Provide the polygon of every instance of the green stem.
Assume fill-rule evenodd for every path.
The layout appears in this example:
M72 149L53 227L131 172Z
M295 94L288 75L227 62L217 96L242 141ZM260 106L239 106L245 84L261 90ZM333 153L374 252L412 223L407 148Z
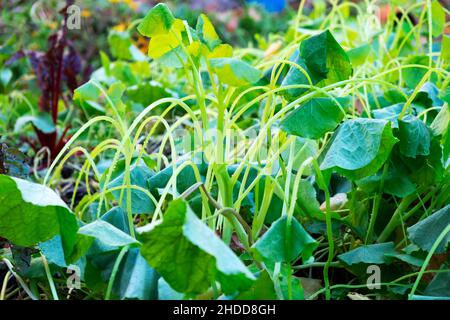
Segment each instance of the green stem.
M375 224L379 209L383 192L385 179L388 171L389 165L387 162L384 166L381 179L379 190L374 201L373 208L370 220L366 237L365 241L366 245L368 242L372 240L374 229Z
M12 272L8 271L5 276L0 293L0 301L3 301L5 299L5 295L8 282Z
M331 265L334 254L334 243L333 236L331 215L330 194L321 171L317 162L314 158L313 163L317 177L318 186L325 192L326 210L325 215L326 219L327 239L328 240L329 250L327 261L324 267L323 272L325 287L326 291L325 292L326 300L330 300L331 296L331 293L329 277L329 269Z
M52 295L54 300L59 300L59 299L55 285L53 279L47 260L43 254L41 254L41 256L46 274L48 280Z
M123 247L118 256L114 264L110 278L108 283L107 290L105 294L105 300L110 300L110 298L112 291L115 279L121 262L123 258L127 252L129 248L129 246L124 246L126 247Z
M379 236L377 240L378 244L386 241L401 221L401 219L400 218L412 202L416 199L417 195L416 194L412 194L408 196L402 199L402 200L392 216L390 220L384 229ZM418 190L419 195L422 191L423 190Z

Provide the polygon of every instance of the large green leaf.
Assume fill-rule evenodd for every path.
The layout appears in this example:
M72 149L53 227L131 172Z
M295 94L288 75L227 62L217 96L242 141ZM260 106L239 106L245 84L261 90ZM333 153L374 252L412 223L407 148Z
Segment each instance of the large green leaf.
M140 23L136 29L144 36L149 37L168 33L174 23L175 19L166 4L162 3L159 3L151 9Z
M257 69L245 62L232 58L215 58L210 60L211 67L217 75L220 81L226 84L237 87L242 86L253 84L259 81L262 76L261 71Z
M289 59L299 65L304 70L301 70L295 66L291 66L281 85L282 87L290 85L309 85L308 76L311 81L311 85L325 85L348 79L352 73L352 68L350 60L345 52L335 39L328 30L318 35L313 36L301 42L299 50L296 50ZM282 95L289 100L295 99L307 90L306 88L296 88L283 91Z
M430 131L426 125L421 121L414 116L408 115L398 121L399 127L399 136L400 140L399 145L401 153L408 157L414 158L419 155L429 155L430 153L431 136Z
M253 246L254 250L266 260L273 262L291 262L301 255L304 262L311 257L314 250L317 248L318 244L304 229L300 223L294 218L292 218L289 228L287 226L287 216L283 216L273 223L269 229Z
M335 39L328 29L326 31L318 35L309 38L303 41L300 46L300 55L305 62L309 72L314 78L325 79L325 83L328 84L348 79L352 73L352 67L349 58L343 49Z
M324 170L333 168L350 179L359 179L370 175L376 173L388 158L393 146L398 140L393 136L391 127L388 121L379 119L369 119L359 118L346 121L338 128L326 149L324 157L320 168Z
M384 243L369 245L364 245L345 253L338 256L338 259L348 265L359 264L357 263L374 264L383 264L387 262L385 255L388 254L392 255L396 255L395 247L393 242Z
M411 241L422 249L426 251L430 251L434 243L442 232L444 231L444 229L450 225L450 205L443 208L432 214L423 220L408 228L407 230L410 237ZM447 233L444 238L438 246L435 252L437 253L441 253L445 252L448 244L450 240L450 233Z
M344 117L344 110L348 107L349 99L341 98L336 98L337 102L330 98L316 98L309 101L289 114L280 124L281 129L290 134L306 138L317 139L321 138L325 133L334 130ZM339 102L341 106L338 105Z
M14 244L22 246L33 246L37 244L48 240L52 238L57 234L61 235L64 251L67 256L71 254L76 241L76 233L78 229L76 218L67 206L55 192L45 186L16 178L0 175L0 215L0 236L8 239Z
M213 281L218 281L225 293L230 294L248 289L255 279L253 275L230 249L192 212L183 199L172 201L164 216L164 221L148 232L142 234L143 245L140 252L148 262L168 283L175 291L193 294L199 294L208 289Z

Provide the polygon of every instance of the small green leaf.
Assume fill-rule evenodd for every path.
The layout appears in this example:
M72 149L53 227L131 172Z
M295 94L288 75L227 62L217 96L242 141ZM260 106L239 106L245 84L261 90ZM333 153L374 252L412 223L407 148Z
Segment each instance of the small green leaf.
M207 290L213 281L219 281L222 291L228 294L246 290L250 287L255 279L253 275L230 249L218 238L216 234L203 223L190 209L184 200L180 199L171 202L164 216L163 222L157 225L150 231L142 234L143 245L140 252L148 262L168 283L175 291L193 294L200 294Z
M15 125L14 130L15 132L19 132L26 124L31 123L39 130L45 134L49 134L55 132L56 128L55 124L53 122L51 115L48 113L42 113L44 112L40 113L36 116L23 116L17 119Z
M133 45L130 36L128 32L119 32L114 30L109 32L108 38L108 42L111 54L118 59L128 60L132 60L131 48Z
M314 157L317 155L319 148L318 142L314 140L298 137L295 141L294 151L295 157L294 155L293 168L297 171L306 159L307 160L310 157ZM290 150L287 148L282 152L281 156L285 162L289 161ZM307 175L311 174L312 169L313 165L312 164L305 167L304 174Z
M445 12L438 0L433 0L431 4L431 10L432 18L431 16L432 29L432 33L433 37L437 37L441 35L443 33L445 26L446 18L445 16Z
M237 300L276 300L277 298L273 283L268 273L264 270L253 284L250 289L242 293L235 298Z
M391 253L387 253L386 255L385 253L385 257L388 262L394 258L409 264L417 267L421 267L423 265L424 261L423 259L407 254L403 253L394 253L396 254Z
M414 89L419 83L424 76L427 71L427 68L414 67L406 68L402 70L404 80L407 87ZM428 66L429 60L429 56L411 56L404 60L404 64L414 64L419 65ZM430 77L432 80L435 76L434 75Z
M389 242L385 243L376 244L368 245L364 245L345 253L338 256L339 260L348 265L352 265L360 263L371 264L383 264L387 262L385 255L388 254L396 255L395 246L393 242Z
M137 244L138 241L119 229L105 221L101 220L97 220L82 227L78 230L78 233L95 238L109 246L120 247L133 244Z
M448 130L449 125L450 121L450 112L448 104L444 104L438 114L433 121L430 126L431 132L432 130L433 135L437 136L444 135Z
M311 183L307 180L302 180L300 181L298 189L298 195L297 202L299 206L306 216L310 217L319 218L323 218L325 217L320 209L320 204L317 199L316 191Z
M414 158L419 155L425 156L430 154L431 135L429 130L427 126L421 121L414 116L408 115L398 121L399 125L399 133L400 143L399 141L400 152L406 156Z
M0 71L0 82L5 88L11 80L13 75L11 69L7 68L1 68Z
M214 27L209 19L205 14L201 14L198 19L196 27L197 33L200 39L212 50L218 45L222 42L221 41L216 32Z
M154 190L165 188L173 174L173 166L168 166L148 179L147 182L148 186L151 191L156 191ZM180 171L177 176L177 191L181 194L194 184L198 182L196 179L194 170L191 166L187 166ZM203 163L197 166L200 175L206 175L207 166Z
M353 66L358 66L362 65L368 60L369 56L372 52L370 44L365 44L363 45L358 47L347 51L347 54Z
M48 261L61 267L67 267L67 264L65 260L64 249L63 249L61 236L58 234L51 239L47 241L43 242L39 244L39 248L44 255Z
M433 279L425 289L423 293L428 296L439 297L447 297L448 300L450 300L450 273L447 268L446 272L437 273L434 277ZM441 270L445 270L446 267L444 263L441 269Z
M262 76L261 71L253 67L247 63L240 60L235 59L231 58L215 58L210 60L211 66L221 82L237 87L242 86L253 84L259 81Z
M316 98L309 101L289 114L280 124L281 129L290 134L312 139L319 139L327 132L334 130L344 117L344 111L349 105L349 99L341 98L336 98L337 102L330 98Z
M401 163L399 159L393 159L389 165L388 171L384 179L384 186L382 191L388 194L403 198L415 192L416 188L415 184L411 180L408 175L407 171ZM375 193L379 191L380 186L383 174L381 170L375 174L356 181L356 183L360 188L368 193Z
M175 20L170 10L165 3L159 3L150 10L140 23L137 28L140 34L147 37L151 37L168 33L172 26Z
M379 109L372 110L372 114L375 119L384 119L388 120L392 122L392 127L397 128L398 128L398 117L403 109L404 103L400 103Z
M443 208L432 214L423 220L408 228L407 230L410 237L411 241L422 249L426 251L430 251L433 245L436 240L446 227L450 225L450 205ZM450 240L450 233L447 234L438 246L435 253L441 253L445 252L448 244Z
M289 60L299 65L300 69L296 66L292 66L289 70L282 82L280 87L284 87L292 85L314 85L318 83L322 78L316 78L308 72L308 69L304 61L300 56L300 51L296 50L292 55ZM281 91L281 95L290 101L294 100L309 89L307 88L293 88Z
M170 286L161 276L158 281L158 299L161 300L183 300L184 296L184 294L176 291L172 288Z
M432 107L438 107L443 105L443 101L438 97L439 93L439 89L436 86L436 85L428 81L426 82L425 82L417 93L416 97L413 101L413 106L415 105L414 104L425 107L425 108Z
M73 99L76 100L94 100L94 101L98 99L101 93L100 89L94 84L91 80L82 85L76 89L75 88Z
M289 230L287 227L287 216L282 216L272 224L268 231L255 243L253 247L255 251L265 259L272 262L290 262L296 259L301 254L303 261L307 261L311 256L314 250L317 248L318 244L304 229L300 223L294 218L292 218Z
M147 194L142 191L134 189L131 189L131 209L134 214L152 214L155 208L155 205L151 198ZM142 164L134 165L130 168L130 185L132 185L146 189L147 189L147 180L151 178L154 173L146 166ZM127 204L128 198L126 190L116 190L112 192L115 199L119 201L122 193L122 201L121 206L125 211L127 208ZM124 174L126 173L121 173L120 175L109 183L109 188L115 187L124 186Z

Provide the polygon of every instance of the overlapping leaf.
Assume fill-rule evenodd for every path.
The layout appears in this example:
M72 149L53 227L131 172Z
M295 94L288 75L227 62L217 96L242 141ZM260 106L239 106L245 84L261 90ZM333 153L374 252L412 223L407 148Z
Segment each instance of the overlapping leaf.
M164 216L164 221L148 232L142 234L143 245L140 252L148 262L168 283L175 291L193 294L199 294L205 291L215 281L219 282L223 292L230 294L248 289L255 279L253 275L230 249L191 211L184 200L175 200L170 205Z
M333 168L344 175L351 179L359 179L370 175L378 171L390 155L391 150L394 144L398 141L393 135L391 127L388 121L384 120L359 118L346 121L340 126L329 143L321 165L321 169L325 170Z

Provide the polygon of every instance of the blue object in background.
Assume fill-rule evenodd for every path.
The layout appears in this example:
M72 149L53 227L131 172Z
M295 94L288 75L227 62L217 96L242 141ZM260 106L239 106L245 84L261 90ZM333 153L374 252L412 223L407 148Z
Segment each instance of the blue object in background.
M285 8L286 2L285 0L248 0L248 2L253 3L258 3L264 6L267 11L272 12L281 12Z

